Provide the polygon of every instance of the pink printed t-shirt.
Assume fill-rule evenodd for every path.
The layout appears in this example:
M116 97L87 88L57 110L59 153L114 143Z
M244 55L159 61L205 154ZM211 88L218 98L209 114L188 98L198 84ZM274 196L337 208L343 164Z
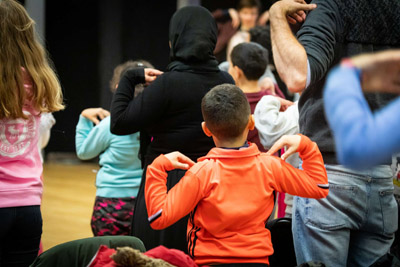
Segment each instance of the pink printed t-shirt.
M17 118L12 120L8 118L0 120L0 208L21 206L40 205L43 185L40 177L43 169L39 153L37 146L39 134L40 113L34 110L30 102L27 100L23 108L24 114L28 116L28 119ZM25 89L28 95L27 99L32 91L33 82L28 73L22 68Z

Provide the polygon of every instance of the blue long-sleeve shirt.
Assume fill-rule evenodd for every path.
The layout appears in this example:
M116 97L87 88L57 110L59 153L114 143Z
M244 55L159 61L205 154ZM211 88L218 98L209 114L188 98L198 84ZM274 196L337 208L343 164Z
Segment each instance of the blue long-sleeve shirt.
M354 168L368 168L380 164L390 162L392 154L400 151L400 117L399 113L400 107L400 96L383 108L373 113L364 97L361 87L360 80L361 71L353 67L342 65L332 70L329 75L324 90L324 106L327 119L334 135L337 155L339 162L344 165Z
M141 163L138 157L139 145L139 133L122 136L111 134L110 129L110 117L104 118L98 125L94 126L90 120L81 115L76 128L76 152L78 157L83 160L94 158L100 154L100 159L99 163L101 167L97 174L96 183L97 190L95 195L109 198L136 197L140 185L142 174Z

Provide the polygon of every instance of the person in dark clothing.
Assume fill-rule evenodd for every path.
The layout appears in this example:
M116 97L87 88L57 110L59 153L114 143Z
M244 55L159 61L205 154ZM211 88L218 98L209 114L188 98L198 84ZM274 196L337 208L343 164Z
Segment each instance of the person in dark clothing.
M186 155L194 161L199 157L204 156L214 146L213 141L202 132L201 124L203 120L201 112L201 98L214 86L225 83L235 84L232 78L228 73L219 70L216 59L213 54L217 38L217 29L215 21L209 11L202 7L196 6L189 6L178 10L171 19L169 36L171 49L170 54L171 62L168 66L168 71L159 77L141 94L134 98L134 85L138 79L143 82L144 78L143 70L132 70L127 72L121 80L113 100L111 110L111 132L115 134L129 134L139 131L153 138L147 149L141 148L144 155L144 173L137 198L133 223L133 235L139 237L144 243L147 250L160 245L187 251L186 237L187 221L187 216L163 231L154 231L149 225L144 196L144 187L146 180L146 168L157 156L178 150ZM167 186L168 190L174 186L186 172L182 170L174 170L169 172Z
M302 92L299 102L299 121L300 131L318 144L324 159L330 185L330 193L325 200L316 200L301 198L294 198L293 229L296 256L298 264L312 260L324 262L328 266L370 266L380 257L389 251L398 225L397 218L397 207L393 194L392 172L390 166L390 159L381 165L357 171L338 164L332 134L324 116L322 92L327 71L343 58L366 52L370 52L400 46L400 2L387 0L315 0L309 5L295 1L279 1L270 8L271 33L274 61L280 75L292 92ZM367 99L372 111L387 103L389 98L383 95L369 94ZM289 22L304 22L297 34L297 38L292 34L287 19L289 15ZM302 10L312 10L306 15Z

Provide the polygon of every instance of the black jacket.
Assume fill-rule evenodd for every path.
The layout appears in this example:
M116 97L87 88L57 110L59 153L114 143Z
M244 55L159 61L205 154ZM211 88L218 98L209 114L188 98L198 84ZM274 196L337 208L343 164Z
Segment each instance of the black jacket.
M139 95L133 98L135 85L139 82L144 82L144 69L132 69L125 74L120 82L112 103L111 114L111 133L119 135L124 135L144 130L153 140L147 150L147 160L151 161L160 154L164 154L174 151L180 151L194 160L206 154L214 145L212 139L206 136L201 129L202 116L201 111L201 99L214 86L224 83L235 83L228 73L222 71L202 73L174 71L167 72L159 77Z

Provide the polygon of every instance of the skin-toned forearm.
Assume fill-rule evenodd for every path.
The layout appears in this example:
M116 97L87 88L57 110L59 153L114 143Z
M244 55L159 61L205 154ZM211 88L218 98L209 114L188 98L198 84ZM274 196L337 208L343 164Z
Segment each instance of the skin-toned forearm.
M278 73L291 92L300 92L305 89L307 76L307 55L303 46L301 45L293 34L286 19L286 16L280 9L278 4L270 8L271 37L273 57Z

